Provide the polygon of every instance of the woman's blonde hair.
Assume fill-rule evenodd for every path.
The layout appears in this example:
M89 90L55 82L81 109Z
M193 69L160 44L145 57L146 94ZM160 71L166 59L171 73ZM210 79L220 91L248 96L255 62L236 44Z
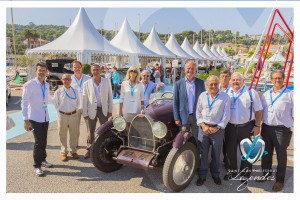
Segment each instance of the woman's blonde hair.
M139 68L135 66L131 66L128 70L126 76L124 80L130 80L131 76L130 78L130 71L135 70L137 71L137 75L135 79L135 83L139 83L140 81L140 72Z

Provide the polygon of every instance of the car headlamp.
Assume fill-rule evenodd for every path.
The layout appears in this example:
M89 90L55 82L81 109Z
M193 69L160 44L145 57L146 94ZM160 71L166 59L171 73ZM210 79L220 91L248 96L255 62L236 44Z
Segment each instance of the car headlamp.
M153 126L152 127L152 131L155 137L159 138L160 139L165 137L167 133L167 128L165 124L161 122L154 122Z
M119 116L113 119L113 125L116 130L120 132L125 130L126 126L126 122L124 118L121 116Z

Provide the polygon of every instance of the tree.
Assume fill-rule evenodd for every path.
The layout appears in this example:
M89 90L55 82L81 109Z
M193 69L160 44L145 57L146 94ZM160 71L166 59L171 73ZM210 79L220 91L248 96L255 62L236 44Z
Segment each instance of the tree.
M32 35L32 30L28 28L26 28L22 31L22 35L27 39L27 49L29 49L30 45L30 39Z

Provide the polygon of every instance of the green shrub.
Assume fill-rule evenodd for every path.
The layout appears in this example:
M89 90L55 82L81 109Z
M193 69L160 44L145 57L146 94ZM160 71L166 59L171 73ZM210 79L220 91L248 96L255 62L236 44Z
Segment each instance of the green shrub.
M275 68L273 69L279 69L281 66L282 65L278 62L274 62L273 64L272 62L272 66Z
M209 75L210 74L204 73L198 73L194 76L197 78L202 80L206 80Z
M83 63L82 66L82 73L85 74L89 74L92 72L90 70L91 66L87 63Z

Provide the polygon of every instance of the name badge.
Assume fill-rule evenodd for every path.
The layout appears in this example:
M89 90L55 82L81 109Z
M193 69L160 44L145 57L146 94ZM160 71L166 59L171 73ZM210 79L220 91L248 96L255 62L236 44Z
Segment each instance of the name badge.
M231 107L230 108L231 110L235 110L236 108L236 107L235 103L231 103Z
M47 105L45 101L43 101L42 106L42 108L47 108Z
M272 105L271 105L269 106L268 107L268 113L273 113L274 111L274 109Z
M206 118L211 118L211 110L210 109L206 109L206 116L205 114Z
M135 99L130 99L130 102L133 102L131 103L135 102Z

